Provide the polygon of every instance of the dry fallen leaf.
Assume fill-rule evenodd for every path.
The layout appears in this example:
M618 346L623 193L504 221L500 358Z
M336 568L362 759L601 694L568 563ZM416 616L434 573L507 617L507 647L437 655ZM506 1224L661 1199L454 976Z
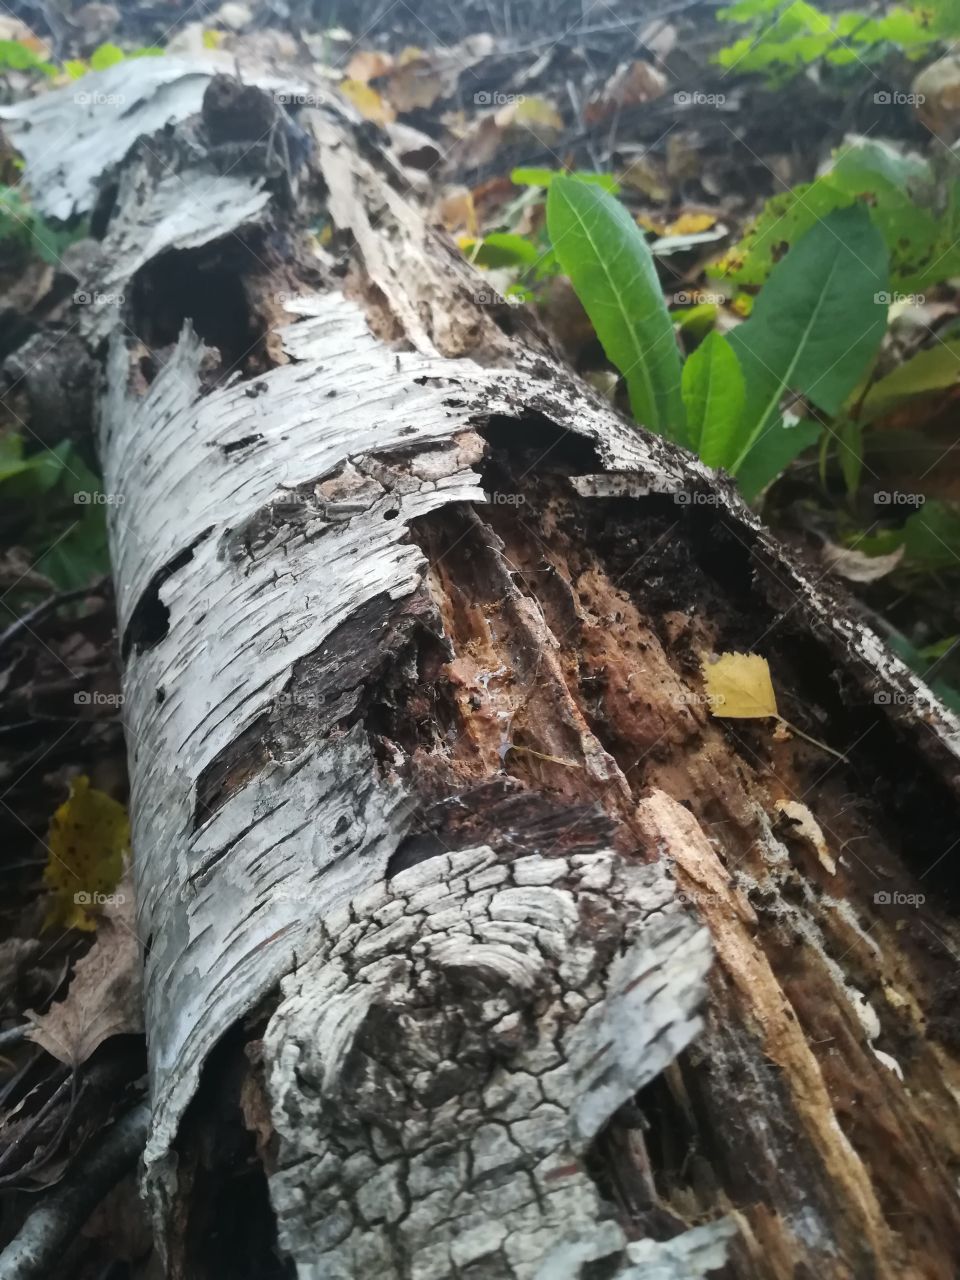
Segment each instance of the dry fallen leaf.
M77 963L65 998L40 1015L28 1010L26 1015L34 1024L26 1036L64 1064L76 1066L87 1060L100 1044L112 1035L138 1033L143 1029L142 1017L140 949L134 930L134 907L131 876L129 872L103 911L93 946Z
M393 109L373 87L357 80L345 79L338 86L340 91L356 108L364 118L382 126L391 122L396 118Z
M902 545L890 554L875 556L869 556L856 549L846 548L828 541L822 546L821 557L833 572L851 581L865 583L876 581L893 571L903 558L905 549Z
M405 60L390 76L388 90L391 103L398 112L405 113L420 109L429 109L445 92L444 80L432 63L427 58Z
M601 92L593 97L584 110L584 120L586 124L596 123L623 107L648 102L661 96L667 87L668 79L664 73L651 64L641 60L636 60L630 63L621 64Z
M726 718L764 718L779 715L767 660L760 655L729 652L721 654L714 662L703 658L701 667L711 712L714 716Z
M103 897L112 894L122 876L124 857L129 845L129 822L125 808L103 792L91 788L87 777L82 775L73 779L68 799L53 813L47 839L49 855L42 880L52 894L44 927L55 925L86 930L96 929L96 912Z
M356 53L351 59L346 70L347 79L361 83L366 84L371 80L388 73L393 65L393 58L388 54L372 50L364 50Z
M494 113L495 122L502 131L513 128L527 130L538 135L559 133L563 128L563 119L556 107L544 98L525 96L518 96L515 100L507 103Z

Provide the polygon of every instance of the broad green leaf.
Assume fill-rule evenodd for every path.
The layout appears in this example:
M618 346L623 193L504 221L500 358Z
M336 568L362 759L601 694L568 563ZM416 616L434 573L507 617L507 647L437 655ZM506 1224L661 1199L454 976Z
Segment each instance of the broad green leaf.
M718 266L721 274L742 285L761 285L783 253L820 219L834 209L846 207L859 200L865 200L890 252L891 278L902 291L916 291L933 282L943 280L960 270L960 218L956 211L959 202L954 201L943 216L924 206L934 198L933 174L930 165L919 157L900 153L886 143L869 141L837 151L832 168L813 182L775 196L766 205L743 239L727 253Z
M572 179L590 185L596 185L613 194L619 193L620 185L612 175L587 171L576 171L568 173L561 170L553 170L546 168L520 167L511 171L511 182L516 185L549 188L557 177Z
M685 443L680 355L652 256L641 232L627 210L609 193L574 179L558 176L551 184L547 202L547 225L553 248L588 315L608 357L626 379L633 414L643 426Z
M706 464L715 467L731 465L739 450L739 439L743 429L742 417L745 398L744 378L736 355L730 343L719 332L712 332L686 361L682 375L682 392L686 410L688 442Z
M789 425L779 418L754 441L737 467L736 474L739 486L746 501L753 501L770 484L803 452L817 443L824 427L809 418Z
M921 351L874 384L863 399L859 416L861 422L866 423L883 416L904 400L916 395L945 389L960 381L960 339L955 339Z
M886 297L888 265L886 249L865 208L857 205L834 211L807 232L776 267L758 297L750 317L732 332L729 340L739 359L748 389L744 418L749 430L743 449L731 468L738 475L747 456L781 417L781 401L787 392L800 393L827 414L835 415L875 354L886 328L887 306L876 299Z

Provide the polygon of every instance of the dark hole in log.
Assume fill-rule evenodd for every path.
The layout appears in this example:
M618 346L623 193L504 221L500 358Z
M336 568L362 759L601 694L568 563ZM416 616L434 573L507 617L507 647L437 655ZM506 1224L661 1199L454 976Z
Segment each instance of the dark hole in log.
M212 532L209 528L201 533L198 538L155 574L135 606L124 634L121 645L121 657L126 662L133 651L140 654L160 643L167 634L169 627L169 610L160 597L160 589L168 579L192 560L195 548Z
M175 344L188 320L205 345L219 350L224 367L231 368L248 360L260 346L256 319L244 289L242 267L250 274L250 251L241 242L218 243L213 254L209 248L170 251L153 260L135 276L132 289L133 314L137 317L138 332L147 346L154 351Z

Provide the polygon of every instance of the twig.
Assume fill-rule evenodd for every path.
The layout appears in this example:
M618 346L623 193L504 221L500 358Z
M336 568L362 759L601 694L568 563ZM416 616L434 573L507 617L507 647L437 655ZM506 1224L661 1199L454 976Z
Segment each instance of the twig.
M39 603L9 625L0 635L0 651L22 630L27 629L35 622L57 607L89 595L101 594L109 579L105 577L90 585L58 593Z
M39 1280L53 1274L58 1260L95 1207L137 1160L146 1140L150 1116L148 1104L140 1104L127 1113L108 1130L100 1143L78 1160L65 1181L30 1214L18 1234L0 1256L0 1280Z

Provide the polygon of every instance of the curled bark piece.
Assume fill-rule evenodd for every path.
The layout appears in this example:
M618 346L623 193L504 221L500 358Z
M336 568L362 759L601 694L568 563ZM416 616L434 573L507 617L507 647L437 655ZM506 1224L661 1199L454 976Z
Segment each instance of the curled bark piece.
M266 1035L270 1096L281 1149L271 1188L283 1249L297 1261L300 1280L354 1280L376 1273L404 1280L440 1280L476 1266L492 1277L580 1276L560 1261L541 1271L541 1260L560 1237L591 1236L593 1258L630 1258L621 1228L604 1232L602 1255L595 1234L603 1204L583 1164L589 1146L617 1108L663 1069L697 1032L710 955L709 937L674 902L674 886L658 866L630 866L613 852L546 858L534 854L507 862L487 847L436 857L373 888L321 924L317 952L284 985L284 998ZM723 1249L709 1255L721 1266Z

